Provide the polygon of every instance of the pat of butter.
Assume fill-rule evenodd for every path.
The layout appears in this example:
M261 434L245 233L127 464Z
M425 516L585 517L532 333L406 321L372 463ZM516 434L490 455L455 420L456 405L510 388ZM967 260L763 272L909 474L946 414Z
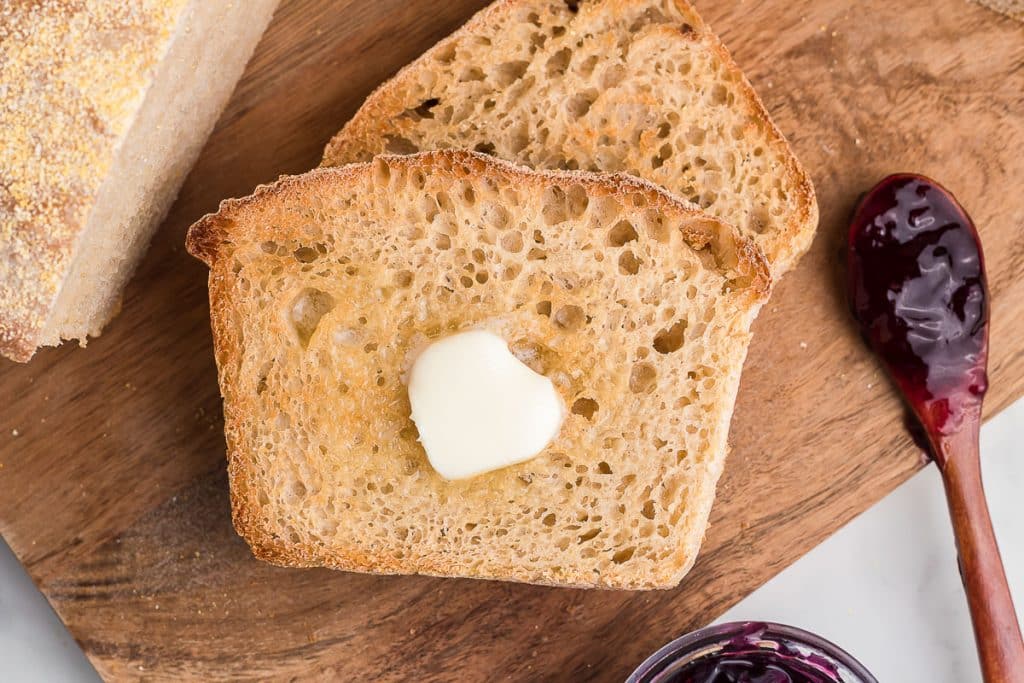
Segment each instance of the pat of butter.
M564 417L564 406L551 381L527 367L513 355L502 338L490 332L476 330L456 334L434 342L417 357L410 372L408 387L412 416L431 465L446 480L466 478L528 460L540 453L557 434Z

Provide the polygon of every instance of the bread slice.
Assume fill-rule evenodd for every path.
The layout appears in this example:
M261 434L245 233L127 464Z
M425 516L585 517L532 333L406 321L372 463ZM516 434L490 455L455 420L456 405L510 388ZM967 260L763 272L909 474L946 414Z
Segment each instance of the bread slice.
M0 353L17 361L28 361L38 347L98 334L119 307L121 291L169 207L242 72L278 1L212 2L205 0L165 0L150 2L52 0L48 2L0 2Z
M325 149L324 166L366 160L382 152L401 153L440 148L475 149L536 168L627 172L661 185L740 228L761 246L776 277L791 268L810 244L817 224L817 207L811 182L751 87L716 36L685 0L498 0L378 89Z
M561 172L536 173L475 153L451 151L399 156L282 179L245 199L228 201L190 228L186 247L209 265L211 318L224 407L234 525L259 558L287 566L325 566L346 570L489 578L564 585L638 588L673 587L691 566L699 548L726 451L726 436L752 319L768 291L768 267L756 246L728 225L631 177ZM552 379L569 411L558 437L534 460L466 480L446 481L433 471L417 438L404 381L414 355L430 340L467 328L486 328L502 336L521 360Z

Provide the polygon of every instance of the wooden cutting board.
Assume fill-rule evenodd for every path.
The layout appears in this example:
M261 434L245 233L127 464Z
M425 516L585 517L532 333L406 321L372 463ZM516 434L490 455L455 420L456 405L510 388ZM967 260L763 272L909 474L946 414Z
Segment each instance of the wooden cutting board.
M855 336L842 303L839 254L848 214L858 194L887 172L913 170L934 176L951 188L975 218L986 246L993 303L991 378L987 412L992 415L1024 392L1024 51L1024 27L963 0L782 0L697 2L745 70L816 183L822 217L817 241L798 269L785 278L757 322L731 434L733 447L702 555L680 589L653 593L593 592L486 582L280 569L254 561L230 527L221 415L207 314L205 269L183 251L186 226L225 197L245 194L260 182L316 165L323 145L375 85L466 19L482 2L467 0L449 2L286 0L125 298L123 314L85 350L68 347L42 352L26 367L0 360L0 530L104 677L111 679L317 678L335 680L619 680L661 643L711 620L910 476L923 462L902 428L900 403Z

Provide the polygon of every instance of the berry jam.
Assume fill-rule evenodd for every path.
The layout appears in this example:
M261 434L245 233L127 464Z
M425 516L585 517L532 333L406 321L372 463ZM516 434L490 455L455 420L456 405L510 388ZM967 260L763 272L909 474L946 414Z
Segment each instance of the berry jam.
M810 633L784 625L753 622L737 622L707 628L687 635L667 645L645 661L629 679L627 683L875 683L875 679L854 659L834 645Z
M966 417L978 414L987 385L988 300L983 258L976 229L967 214L947 190L923 176L902 174L886 177L863 197L855 211L848 237L848 294L850 307L869 346L881 359L922 423L934 433L948 435L958 432Z
M784 642L776 642L772 648L765 649L757 644L753 638L758 635L760 624L751 624L747 631L733 638L720 650L711 655L690 662L659 681L666 683L830 683L839 680L837 668L821 656L804 655Z

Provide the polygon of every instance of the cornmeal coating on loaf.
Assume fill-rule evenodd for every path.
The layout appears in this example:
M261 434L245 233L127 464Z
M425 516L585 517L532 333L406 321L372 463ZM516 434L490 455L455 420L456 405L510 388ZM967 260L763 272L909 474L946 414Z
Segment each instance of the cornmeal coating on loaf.
M636 178L567 172L534 172L479 154L449 151L379 158L370 163L314 171L259 188L250 198L229 201L190 229L187 248L210 265L211 316L224 405L234 523L258 557L279 564L389 573L418 573L614 588L667 588L677 584L695 560L724 460L728 426L753 318L768 292L768 268L758 248L730 226ZM415 354L433 339L475 327L499 333L523 362L552 380L569 411L558 437L534 460L465 480L447 482L430 467L411 418L405 379Z
M158 0L143 2L94 1L87 6L70 0L43 0L35 2L0 2L0 296L0 351L19 360L27 360L36 349L35 337L42 328L69 265L77 236L87 220L90 204L116 157L116 142L126 133L151 77L166 48L186 0Z
M737 226L761 246L776 277L791 268L813 239L818 213L811 182L749 83L721 43L687 2L678 0L499 0L473 17L463 28L444 40L375 91L326 148L323 165L335 165L366 160L379 153L403 153L442 148L473 149L536 168L626 172L659 184Z

